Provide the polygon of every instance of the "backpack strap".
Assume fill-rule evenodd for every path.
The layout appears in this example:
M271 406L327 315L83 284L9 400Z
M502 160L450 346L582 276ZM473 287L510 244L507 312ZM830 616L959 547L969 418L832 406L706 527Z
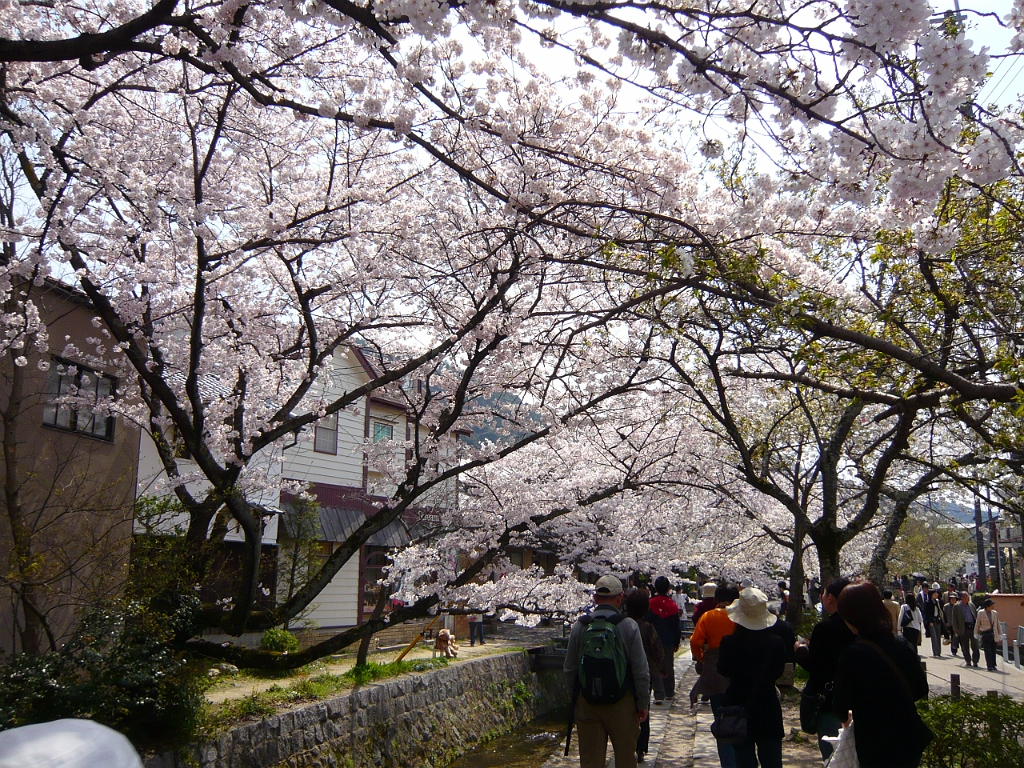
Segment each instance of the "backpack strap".
M601 616L601 618L616 626L628 617L621 613L617 612L609 616ZM589 626L597 617L589 613L582 616L579 620L584 627Z

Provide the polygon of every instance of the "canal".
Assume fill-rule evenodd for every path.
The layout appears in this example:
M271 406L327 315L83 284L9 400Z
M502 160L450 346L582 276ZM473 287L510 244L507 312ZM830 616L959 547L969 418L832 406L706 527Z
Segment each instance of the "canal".
M467 752L448 768L539 768L552 756L564 749L566 724L565 713L557 713L537 719L505 736L496 739Z

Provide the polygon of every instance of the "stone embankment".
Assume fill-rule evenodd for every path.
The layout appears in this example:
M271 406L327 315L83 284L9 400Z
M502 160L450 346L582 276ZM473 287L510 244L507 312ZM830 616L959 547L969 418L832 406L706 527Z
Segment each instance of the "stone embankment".
M519 652L475 659L443 669L367 685L343 695L234 728L215 739L188 747L183 754L165 754L148 759L147 768L358 768L370 766L377 768L434 768L442 766L477 744L512 730L546 712L567 704L568 694L561 671L533 673L526 653Z

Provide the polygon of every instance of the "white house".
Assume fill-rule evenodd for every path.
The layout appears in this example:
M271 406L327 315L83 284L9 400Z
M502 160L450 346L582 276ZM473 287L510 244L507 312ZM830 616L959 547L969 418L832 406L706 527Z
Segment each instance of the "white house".
M260 469L303 484L320 504L314 519L299 520L297 499L287 493L255 500L265 507L280 510L282 515L268 518L265 534L265 547L274 548L278 568L263 580L281 601L287 597L290 565L283 565L297 538L316 539L317 554L325 559L370 515L375 514L388 489L384 477L370 468L365 445L394 439L397 463L410 458L403 442L411 439L415 426L397 388L392 392L378 391L362 399L359 404L325 418L303 431L281 457L266 456ZM373 536L363 547L359 558L350 558L301 619L324 630L360 624L372 611L378 596L378 584L389 550L410 542L410 529L430 523L439 505L455 505L457 493L454 480L430 494L429 509L415 508ZM368 357L354 346L337 351L323 396L330 401L379 377ZM139 450L138 495L167 493L162 467L151 439L146 435ZM235 529L225 537L226 554L243 539ZM190 462L182 460L182 472L188 472ZM201 491L202 483L196 482L194 490Z

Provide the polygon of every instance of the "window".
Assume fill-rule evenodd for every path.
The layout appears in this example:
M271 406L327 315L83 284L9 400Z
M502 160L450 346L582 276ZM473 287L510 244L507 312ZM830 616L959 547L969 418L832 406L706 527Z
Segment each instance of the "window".
M376 443L385 440L393 440L394 428L392 424L381 422L373 422L373 442Z
M315 428L314 451L319 452L337 455L338 431L338 419L337 412L325 417L318 422Z
M50 370L47 382L46 394L53 398L61 396L72 396L80 398L85 402L77 405L50 403L44 409L43 422L47 425L108 440L113 440L114 416L95 413L95 405L113 396L115 389L115 380L86 368L57 359Z

